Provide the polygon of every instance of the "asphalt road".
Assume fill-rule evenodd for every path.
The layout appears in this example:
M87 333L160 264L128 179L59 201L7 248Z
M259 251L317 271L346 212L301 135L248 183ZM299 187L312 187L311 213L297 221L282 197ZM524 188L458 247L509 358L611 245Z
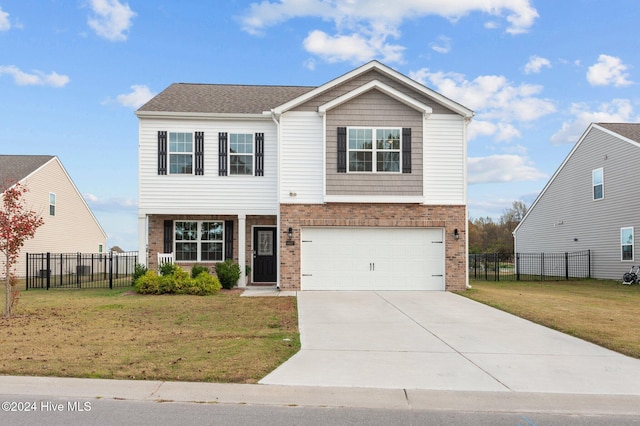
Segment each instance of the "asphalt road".
M260 425L386 425L498 425L520 426L581 425L640 425L640 416L610 415L589 415L565 413L477 412L442 410L375 409L340 407L316 407L228 404L211 404L117 400L107 399L77 399L27 396L19 395L1 395L0 424L10 426L31 426L35 424L45 424L49 426L90 425L114 425L133 424L142 426L175 425Z

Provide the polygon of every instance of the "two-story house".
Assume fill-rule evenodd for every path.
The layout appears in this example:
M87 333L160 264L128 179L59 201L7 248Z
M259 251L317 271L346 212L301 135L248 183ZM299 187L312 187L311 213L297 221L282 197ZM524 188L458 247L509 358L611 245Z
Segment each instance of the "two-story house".
M148 244L148 267L157 267L157 253L172 253L174 262L187 268L195 263L212 266L228 257L250 268L250 283L273 283L286 290L356 290L360 289L401 290L413 289L462 290L466 285L467 222L466 199L466 134L472 111L374 60L320 86L310 87L194 84L173 84L136 111L139 121L139 247L142 254Z

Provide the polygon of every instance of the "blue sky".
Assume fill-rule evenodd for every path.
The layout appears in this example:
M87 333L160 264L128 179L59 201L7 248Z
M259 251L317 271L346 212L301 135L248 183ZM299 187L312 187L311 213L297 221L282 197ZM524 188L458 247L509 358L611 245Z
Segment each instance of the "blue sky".
M640 122L640 56L638 52L640 5L636 0L355 0L175 1L109 0L0 0L0 154L57 154L109 236L108 246L137 249L137 119L133 111L172 82L304 85L320 85L374 58L474 110L476 115L469 129L469 213L472 218L487 216L497 218L517 199L529 205L591 122Z

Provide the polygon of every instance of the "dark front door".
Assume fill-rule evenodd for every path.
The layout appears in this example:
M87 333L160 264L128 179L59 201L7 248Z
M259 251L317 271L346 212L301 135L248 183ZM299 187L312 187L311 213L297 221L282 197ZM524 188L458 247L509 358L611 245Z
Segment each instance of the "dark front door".
M254 227L253 244L254 244L253 251L254 255L253 264L253 282L257 283L268 282L276 282L277 278L276 265L276 228L270 227Z

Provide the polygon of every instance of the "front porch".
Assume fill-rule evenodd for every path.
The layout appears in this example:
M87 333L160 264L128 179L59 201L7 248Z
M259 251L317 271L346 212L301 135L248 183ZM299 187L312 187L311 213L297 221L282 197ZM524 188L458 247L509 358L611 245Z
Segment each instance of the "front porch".
M276 286L278 282L277 253L278 236L277 227L277 216L273 215L149 215L139 219L144 230L141 234L148 232L146 264L149 269L158 269L160 263L169 259L184 269L189 269L195 264L206 266L211 273L215 273L215 264L230 258L240 266L241 277L238 283L238 287L267 285Z

